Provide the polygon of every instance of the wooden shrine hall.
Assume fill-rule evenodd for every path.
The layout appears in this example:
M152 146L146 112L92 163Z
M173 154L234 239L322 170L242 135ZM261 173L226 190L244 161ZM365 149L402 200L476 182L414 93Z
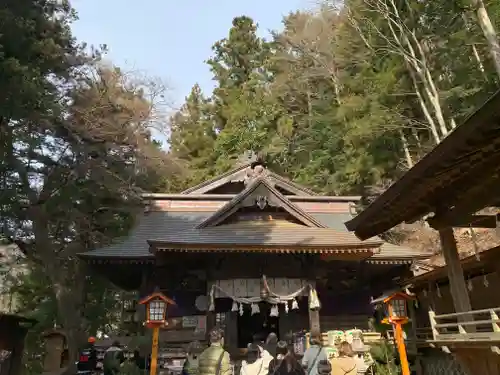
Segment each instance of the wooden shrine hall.
M227 173L177 194L144 194L144 212L127 238L117 241L111 246L81 254L95 269L125 290L137 290L142 297L158 288L177 302L169 313L170 318L182 323L172 323L164 340L189 341L188 325L196 338L216 324L224 326L228 350L246 347L255 335L266 335L272 331L283 339L293 340L300 333L352 328L367 329L374 310L370 303L371 297L379 294L396 281L411 275L410 267L414 259L428 257L410 249L385 243L378 236L361 240L345 229L344 222L351 219L352 206L358 202L359 197L321 196L269 170L263 161L253 158ZM185 334L172 333L177 328Z
M448 287L452 298L454 313L437 315L432 310L429 317L433 335L432 345L455 351L473 374L500 374L500 329L498 316L500 305L473 311L461 260L458 253L453 228L498 228L500 199L498 187L500 182L500 92L498 92L411 169L357 216L346 223L348 229L355 232L360 239L367 239L380 234L404 222L410 223L425 218L431 227L439 231L442 251L446 264L446 270L449 281ZM500 263L488 263L489 270L500 274ZM482 302L482 307L496 300L492 299ZM498 249L491 249L487 257L491 257ZM484 368L478 369L478 362L482 362Z

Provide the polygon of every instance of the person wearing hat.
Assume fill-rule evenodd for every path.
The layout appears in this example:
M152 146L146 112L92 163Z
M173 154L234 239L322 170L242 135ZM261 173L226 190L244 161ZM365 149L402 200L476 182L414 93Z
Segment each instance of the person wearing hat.
M97 361L97 351L95 347L96 338L92 336L88 338L86 347L80 352L79 360L77 364L77 368L78 372L85 372L92 373L96 371Z

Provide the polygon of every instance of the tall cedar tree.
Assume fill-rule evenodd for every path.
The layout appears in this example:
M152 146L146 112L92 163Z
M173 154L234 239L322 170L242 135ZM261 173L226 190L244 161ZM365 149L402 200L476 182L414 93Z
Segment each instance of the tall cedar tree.
M39 265L48 280L57 311L57 321L67 333L70 364L76 360L79 345L83 342L90 325L84 314L89 286L85 264L78 261L76 254L110 242L111 237L126 234L140 205L141 187L154 188L161 176L168 176L164 167L171 165L166 156L151 139L149 128L156 112L150 95L156 91L154 86L132 81L118 70L95 66L94 56L86 56L79 50L68 28L75 14L67 2L43 0L35 1L4 1L0 6L0 159L0 223L3 238L15 243L31 261Z

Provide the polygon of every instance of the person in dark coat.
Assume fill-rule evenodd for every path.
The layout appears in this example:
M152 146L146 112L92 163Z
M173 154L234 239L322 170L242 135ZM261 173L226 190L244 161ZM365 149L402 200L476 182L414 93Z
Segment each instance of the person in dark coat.
M96 371L97 363L97 351L95 347L95 341L96 341L95 337L89 337L87 345L80 353L79 360L77 364L77 370L80 372L87 372L91 373Z
M120 368L125 361L125 357L123 352L118 341L114 341L112 345L107 349L104 355L103 364L104 375L115 375L120 372Z
M138 369L142 371L146 369L146 358L143 356L141 356L140 352L137 348L133 353L133 360Z
M300 362L296 359L294 355L289 349L288 344L284 341L278 341L276 348L276 357L270 362L269 366L268 375L306 375L305 371Z

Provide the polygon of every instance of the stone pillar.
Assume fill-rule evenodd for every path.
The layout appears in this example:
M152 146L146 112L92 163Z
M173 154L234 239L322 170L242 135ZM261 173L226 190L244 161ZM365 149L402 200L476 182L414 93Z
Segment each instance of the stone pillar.
M45 355L43 368L44 372L50 372L58 370L61 368L62 356L64 350L65 344L66 339L64 333L55 330L47 333L44 335L45 341Z

